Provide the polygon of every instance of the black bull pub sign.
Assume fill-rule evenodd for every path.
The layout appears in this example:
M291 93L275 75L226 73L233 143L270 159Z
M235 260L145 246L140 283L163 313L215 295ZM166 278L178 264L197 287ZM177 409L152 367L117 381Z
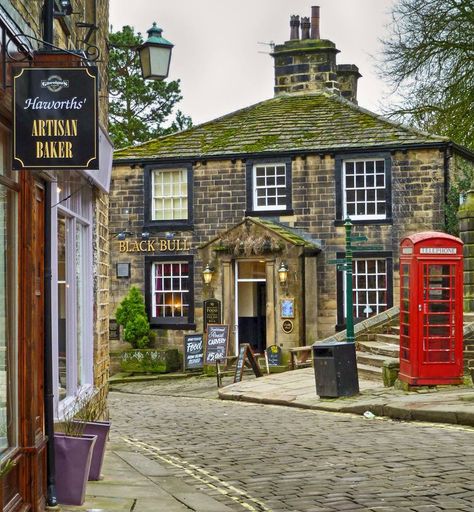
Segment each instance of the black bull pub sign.
M97 67L73 68L19 68L15 70L14 81L14 125L13 168L18 169L99 169L98 140L97 95Z

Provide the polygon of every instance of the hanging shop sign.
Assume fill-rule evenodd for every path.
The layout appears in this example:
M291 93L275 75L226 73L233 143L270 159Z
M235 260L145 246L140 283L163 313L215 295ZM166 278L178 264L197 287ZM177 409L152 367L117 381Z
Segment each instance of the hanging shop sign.
M124 253L132 253L136 252L140 253L155 252L162 252L175 251L177 252L190 250L191 248L186 239L175 239L171 240L165 239L160 239L156 240L150 240L132 241L125 240L119 242L119 252Z
M76 68L17 68L14 75L13 96L14 122L13 160L13 169L99 169L98 142L97 67L78 67Z

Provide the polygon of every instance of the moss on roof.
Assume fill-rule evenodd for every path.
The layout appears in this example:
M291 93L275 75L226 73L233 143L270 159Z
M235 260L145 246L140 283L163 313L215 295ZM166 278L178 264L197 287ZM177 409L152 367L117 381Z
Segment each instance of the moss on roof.
M196 159L200 158L257 153L270 153L289 151L313 151L347 149L358 147L372 148L427 143L446 142L447 138L428 134L393 122L358 106L338 96L324 92L282 95L259 103L181 132L151 140L142 144L117 150L113 156L116 161L123 159Z
M249 222L261 227L271 232L287 242L297 246L304 246L305 248L321 250L321 244L319 240L315 240L312 236L297 229L286 226L278 222L272 220L255 217L245 217L242 221L204 243L200 245L201 249L221 239L229 233L237 229L241 226Z

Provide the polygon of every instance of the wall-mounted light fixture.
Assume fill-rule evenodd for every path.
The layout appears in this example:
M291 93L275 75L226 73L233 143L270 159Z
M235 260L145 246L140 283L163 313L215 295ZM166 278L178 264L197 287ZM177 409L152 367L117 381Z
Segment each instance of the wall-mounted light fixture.
M150 236L150 233L148 232L141 232L141 239L144 240L149 240Z
M282 286L286 284L288 279L288 266L282 261L278 270L279 281Z
M142 45L137 48L139 54L142 71L142 75L144 79L159 80L165 79L168 75L173 44L162 37L162 29L154 22L152 27L147 32L149 37Z
M209 266L211 265L207 264L203 271L203 276L204 284L208 285L211 283L214 272L214 269Z
M63 15L68 16L72 14L73 12L72 6L70 0L60 0L59 5L60 3L61 11L60 13L55 13L56 17L58 15Z

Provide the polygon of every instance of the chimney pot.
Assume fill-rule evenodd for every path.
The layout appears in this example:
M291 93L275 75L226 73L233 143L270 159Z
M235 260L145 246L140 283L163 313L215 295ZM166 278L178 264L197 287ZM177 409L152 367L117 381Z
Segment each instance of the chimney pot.
M290 19L290 40L299 40L299 35L300 19L298 15L292 15Z
M311 25L311 39L320 39L320 7L318 6L313 6L312 8Z
M301 20L301 39L303 40L310 39L310 18L308 17L302 17Z

